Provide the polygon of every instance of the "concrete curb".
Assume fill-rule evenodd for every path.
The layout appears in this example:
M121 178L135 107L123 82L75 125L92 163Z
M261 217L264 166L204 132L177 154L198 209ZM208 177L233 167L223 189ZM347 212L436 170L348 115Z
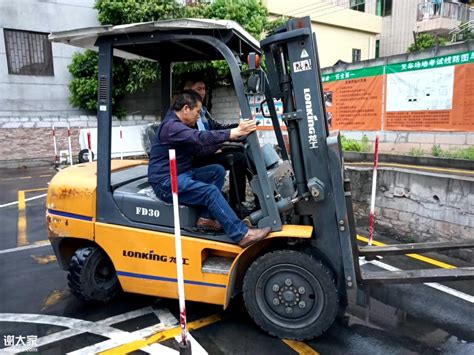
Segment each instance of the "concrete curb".
M474 170L474 161L469 160L432 157L417 157L405 155L379 154L379 162L404 164L421 166L444 167L454 168L468 170ZM346 152L344 152L344 160L348 162L373 162L374 158L374 153Z

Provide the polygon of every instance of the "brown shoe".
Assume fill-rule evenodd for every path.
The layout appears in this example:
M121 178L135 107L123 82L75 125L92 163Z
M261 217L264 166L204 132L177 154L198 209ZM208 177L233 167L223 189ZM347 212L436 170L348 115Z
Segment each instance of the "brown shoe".
M197 220L196 226L199 228L215 231L218 231L222 229L222 227L218 221L201 217Z
M242 238L238 244L240 247L245 248L259 241L264 239L270 232L271 231L271 227L264 227L266 228L256 229L249 229L247 234Z

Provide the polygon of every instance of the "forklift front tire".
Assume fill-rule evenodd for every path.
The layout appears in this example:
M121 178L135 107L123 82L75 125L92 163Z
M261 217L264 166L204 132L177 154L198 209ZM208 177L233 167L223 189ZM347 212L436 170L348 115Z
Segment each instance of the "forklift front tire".
M114 298L121 288L117 277L115 269L111 261L105 253L100 249L93 246L89 246L77 250L71 259L69 266L68 281L69 288L74 295L81 300L86 302L95 301L105 303Z
M290 250L279 250L265 254L254 261L246 273L243 284L243 295L247 311L256 323L265 331L276 337L301 341L313 338L320 335L332 325L338 312L339 304L337 289L332 274L329 269L318 260L307 254Z

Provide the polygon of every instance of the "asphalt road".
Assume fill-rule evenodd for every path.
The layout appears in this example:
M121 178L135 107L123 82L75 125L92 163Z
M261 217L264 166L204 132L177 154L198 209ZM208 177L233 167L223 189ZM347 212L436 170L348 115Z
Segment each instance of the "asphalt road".
M89 354L119 347L115 352L177 354L176 330L169 330L177 325L178 301L123 293L109 305L83 304L68 292L65 272L59 269L47 240L45 221L45 195L48 182L55 173L54 169L44 168L25 169L0 169L0 343L0 352L10 353L26 349L14 347L24 344L43 354L62 354L70 352ZM474 281L435 285L396 285L370 288L370 310L353 306L321 337L305 342L287 342L271 337L259 329L246 314L240 300L236 300L225 313L220 307L190 302L187 306L189 327L197 329L191 331L193 348L193 353L226 354L360 354L474 354ZM420 262L400 256L389 263L385 260L363 266L372 269L392 267L405 268L421 266ZM25 216L26 226L18 222L23 212ZM458 261L442 258L444 262L457 265ZM25 201L24 213L18 202L19 198ZM157 333L162 341L155 344Z

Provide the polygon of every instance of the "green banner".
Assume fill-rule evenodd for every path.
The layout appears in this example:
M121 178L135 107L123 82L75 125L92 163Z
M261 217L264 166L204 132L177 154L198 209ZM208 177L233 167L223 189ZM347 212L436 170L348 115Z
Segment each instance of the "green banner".
M322 82L328 82L342 80L348 80L360 78L373 76L382 75L383 73L384 66L376 66L378 67L365 68L345 71L341 72L322 75Z
M440 67L463 64L474 63L474 51L460 53L437 57L429 58L413 61L391 64L387 65L387 73L394 73L412 71L418 70L429 69Z
M470 51L468 52L460 53L412 61L386 65L386 73L395 73L419 70L463 64L474 63L474 51ZM384 66L376 66L378 67L365 68L345 71L323 75L322 76L322 82L331 82L341 80L347 80L373 76L382 75L383 73Z

